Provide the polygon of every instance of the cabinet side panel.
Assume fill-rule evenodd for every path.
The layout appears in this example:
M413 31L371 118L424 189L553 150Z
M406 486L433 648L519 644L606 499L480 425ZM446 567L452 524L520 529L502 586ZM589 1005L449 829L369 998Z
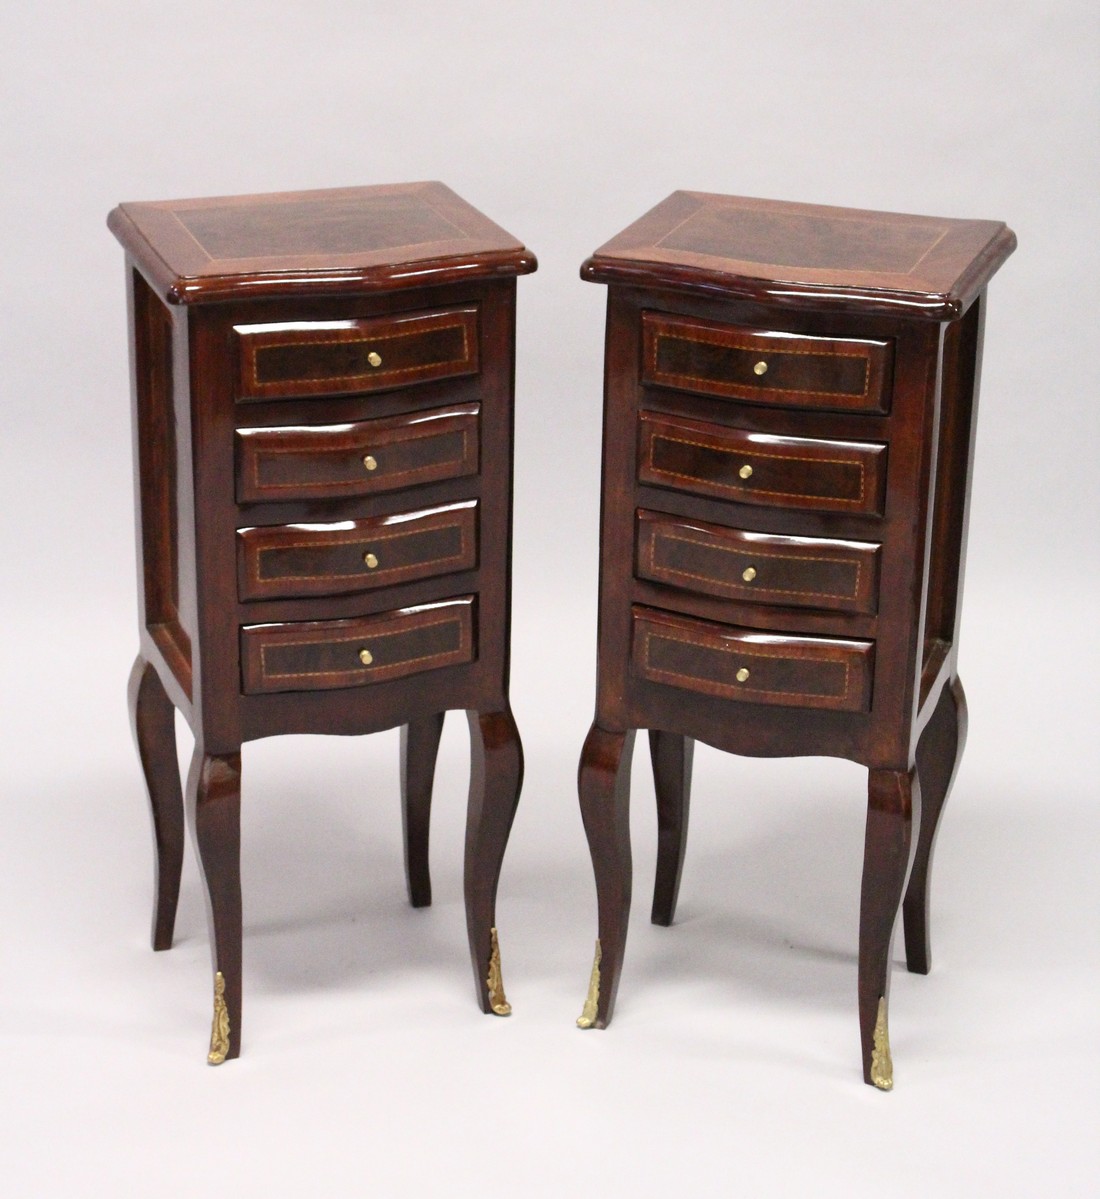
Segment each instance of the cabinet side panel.
M928 597L924 632L922 696L955 639L960 593L961 568L966 527L966 515L977 392L977 376L983 329L983 297L979 297L964 316L947 328L945 336L943 380L937 458L935 502L928 577Z
M171 314L136 270L132 270L134 349L133 373L136 459L139 505L139 543L144 625L185 692L190 695L191 645L180 619L180 560L177 434L173 400L173 330Z

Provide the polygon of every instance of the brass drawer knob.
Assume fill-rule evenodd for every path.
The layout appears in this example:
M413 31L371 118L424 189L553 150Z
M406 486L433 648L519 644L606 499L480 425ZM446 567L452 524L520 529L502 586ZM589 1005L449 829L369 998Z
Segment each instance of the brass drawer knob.
M375 569L379 565L379 561L376 555L372 552L367 551L364 555L363 559L368 569Z
M368 471L372 471L376 470L378 465L377 461L373 456L368 454L362 459L364 467Z
M373 659L373 654L369 649L364 647L359 650L358 656L361 663L366 666L372 665Z
M375 351L370 351L367 356L367 360L371 367L376 368L380 366L382 361L381 356Z
M740 478L746 480L752 476L753 472L752 466L748 464L744 464L740 468L738 472Z
M742 579L746 582L752 582L757 576L757 572L754 566L749 566L742 571Z
M756 362L753 368L754 373L758 376L762 376L767 372L768 366L767 362L763 360Z
M746 682L750 676L750 672L747 668L743 667L738 669L735 675L737 682L742 683Z

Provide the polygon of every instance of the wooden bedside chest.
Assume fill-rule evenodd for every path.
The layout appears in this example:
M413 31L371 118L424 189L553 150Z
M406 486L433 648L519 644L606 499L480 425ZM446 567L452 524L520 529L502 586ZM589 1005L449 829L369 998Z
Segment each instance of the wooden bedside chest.
M597 882L600 936L581 1027L603 1027L610 1021L623 957L632 881L628 821L629 767L634 730L648 728L657 795L658 857L652 919L667 926L673 919L686 839L693 738L745 756L832 755L863 763L870 773L859 940L859 1008L865 1080L885 1090L893 1086L887 1024L890 943L898 905L903 907L907 965L921 974L929 970L927 907L929 861L940 815L965 739L966 710L955 661L986 284L1015 247L1015 236L1001 223L939 219L677 192L596 252L581 268L582 279L608 284L597 707L580 763L580 800Z
M142 642L130 681L130 713L152 805L158 873L152 944L159 950L171 945L183 854L184 806L174 753L173 705L186 716L196 739L186 791L209 898L215 977L211 1064L239 1055L241 1032L240 752L243 741L284 733L361 734L402 725L402 788L407 886L413 906L429 905L428 830L434 765L446 709L467 709L473 745L463 884L477 992L482 1009L506 1015L494 914L497 879L521 784L522 753L508 698L515 278L536 268L535 257L518 242L438 182L311 192L120 205L107 223L127 252Z

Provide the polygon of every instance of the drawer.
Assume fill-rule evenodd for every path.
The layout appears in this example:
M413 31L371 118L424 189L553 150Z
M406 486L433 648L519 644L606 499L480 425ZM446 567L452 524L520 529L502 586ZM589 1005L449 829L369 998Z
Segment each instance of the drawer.
M633 667L643 679L703 694L750 703L853 712L868 711L870 702L873 643L865 641L772 634L671 615L654 609L636 606L632 611Z
M882 414L888 412L892 369L892 345L888 341L810 336L757 330L648 312L643 314L643 382L668 388L754 403Z
M237 399L245 401L369 392L478 373L478 309L472 306L354 320L284 322L234 326L238 355Z
M474 596L357 619L246 626L240 631L243 691L247 694L355 687L399 679L417 673L474 661Z
M326 595L363 591L473 569L477 563L477 501L471 501L442 508L354 521L238 529L238 589L241 600Z
M637 513L637 577L706 595L772 604L870 614L877 611L880 545L873 543L757 533L676 518L642 510Z
M273 502L358 496L473 475L479 470L479 404L467 404L415 414L336 425L237 429L237 499L242 502Z
M887 448L883 444L800 438L746 432L723 426L643 411L639 417L639 478L640 482L757 505L855 513L882 513Z

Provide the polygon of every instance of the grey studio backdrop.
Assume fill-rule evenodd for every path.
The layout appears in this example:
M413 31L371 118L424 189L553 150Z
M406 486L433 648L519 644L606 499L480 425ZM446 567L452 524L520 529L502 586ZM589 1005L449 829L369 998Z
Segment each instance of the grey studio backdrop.
M566 1195L1087 1195L1097 1180L1096 590L1097 10L1094 3L928 2L442 3L97 3L8 5L2 19L3 654L0 855L0 1165L6 1195ZM461 838L469 753L464 720L447 721L437 785L432 847L435 907L414 913L403 900L395 732L361 740L284 737L244 749L245 1039L243 1059L214 1072L204 1066L211 971L199 876L189 846L175 949L155 956L147 946L152 867L147 811L125 717L124 684L136 646L123 260L103 221L115 202L439 178L531 246L542 267L519 282L513 700L527 752L527 780L501 884L498 914L511 1020L480 1016L470 986L461 901ZM634 780L635 905L616 1024L604 1034L576 1031L595 935L595 897L575 799L575 766L594 700L603 289L579 282L576 268L592 249L677 187L1009 222L1021 246L991 286L960 658L971 707L970 741L944 821L933 885L933 974L895 972L890 1019L898 1087L884 1096L859 1081L855 957L865 780L852 764L819 760L755 761L699 750L688 857L676 927L647 924L655 840L652 787L640 754Z

